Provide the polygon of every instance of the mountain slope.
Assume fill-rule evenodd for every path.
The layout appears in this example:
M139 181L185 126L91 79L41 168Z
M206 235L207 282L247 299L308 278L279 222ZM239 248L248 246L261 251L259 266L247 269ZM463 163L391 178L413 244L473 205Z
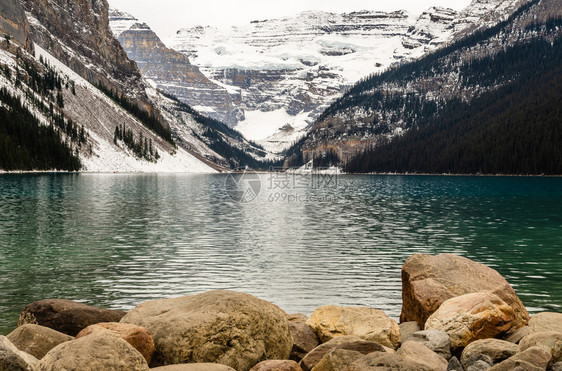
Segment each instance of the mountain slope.
M431 125L442 117L450 115L447 110L470 103L484 94L504 87L525 76L538 71L536 66L548 66L542 60L550 58L543 49L538 55L527 55L524 49L528 42L551 43L560 35L560 28L548 26L548 20L560 16L561 10L554 0L536 0L528 3L506 20L491 28L478 31L419 60L368 78L357 84L324 112L307 137L291 151L286 165L300 163L334 154L345 164L357 154L381 145L411 129Z
M159 89L175 96L183 102L194 107L203 109L203 113L210 117L233 126L237 121L237 112L232 105L232 99L225 88L213 83L199 71L197 67L191 64L188 57L166 47L152 30L145 24L140 22L130 15L111 8L109 14L109 21L114 35L119 41L130 59L134 60L144 78L154 81Z
M498 19L490 14L514 8L519 0L476 0L462 13L449 9L434 7L417 18L403 11L389 12L364 11L342 14L319 12L305 12L294 17L251 22L248 26L222 30L210 27L197 27L181 30L166 44L190 57L192 63L198 66L207 77L229 88L234 103L244 115L236 128L249 138L257 141L271 151L280 151L302 136L328 105L359 79L369 74L420 56L454 38L464 30L487 22L481 18Z

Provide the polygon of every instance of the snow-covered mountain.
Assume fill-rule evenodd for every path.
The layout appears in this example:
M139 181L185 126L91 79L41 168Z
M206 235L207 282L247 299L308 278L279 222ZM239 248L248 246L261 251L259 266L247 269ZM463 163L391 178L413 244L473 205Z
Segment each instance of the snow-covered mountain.
M17 121L20 113L26 118L27 128L36 134L47 130L51 134L50 144L67 154L62 157L78 156L83 171L110 172L211 172L254 162L265 156L263 150L250 144L238 133L221 123L200 115L190 107L159 91L153 81L144 79L134 61L130 60L109 27L108 15L109 7L107 0L5 0L0 7L0 31L8 35L0 45L0 108L5 117L11 117L10 125ZM7 132L13 153L19 151L17 132ZM35 148L28 139L30 154ZM177 53L180 64L185 57ZM26 161L28 167L35 161Z
M236 128L249 138L257 141L271 151L280 151L302 136L328 105L359 79L410 59L417 58L453 39L458 34L481 25L484 19L492 21L514 9L519 0L476 0L462 12L435 6L417 17L404 11L388 12L364 11L342 14L308 11L291 18L256 21L247 26L223 30L212 27L196 27L179 30L174 37L165 41L167 45L187 55L209 79L227 88L233 99L234 104L243 114Z

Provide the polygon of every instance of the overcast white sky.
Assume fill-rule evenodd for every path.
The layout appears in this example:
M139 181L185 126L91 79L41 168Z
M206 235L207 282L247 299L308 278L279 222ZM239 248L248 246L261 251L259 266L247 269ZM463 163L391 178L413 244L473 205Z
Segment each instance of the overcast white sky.
M108 0L112 7L128 12L146 23L161 37L169 36L182 27L200 25L227 26L246 24L253 20L259 19L276 18L293 15L306 10L321 10L333 12L346 12L366 9L371 10L383 10L387 11L403 9L416 13L420 13L432 6L438 5L460 10L467 6L471 0L332 0L202 0L195 1L177 0Z

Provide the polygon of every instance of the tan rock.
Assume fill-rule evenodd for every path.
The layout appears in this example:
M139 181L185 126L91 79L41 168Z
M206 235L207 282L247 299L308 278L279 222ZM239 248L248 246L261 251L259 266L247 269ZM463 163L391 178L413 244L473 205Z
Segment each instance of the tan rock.
M551 331L562 332L562 313L542 312L543 313L538 313L532 316L530 320L528 325L531 332L547 332Z
M466 258L451 254L443 254L434 256L415 254L406 261L402 269L402 290L403 304L400 322L415 321L423 327L428 318L447 300L454 297L476 292L488 291L497 295L513 309L515 316L515 329L527 324L529 316L523 304L507 281L496 270Z
M451 360L451 345L450 336L445 332L433 329L415 332L409 336L408 340L415 341L420 343L447 360Z
M360 352L356 351L343 349L338 349L336 348L329 351L322 359L317 365L312 368L312 371L335 371L344 370L355 361L365 355Z
M355 336L340 336L320 345L306 355L299 364L303 371L311 371L324 357L328 353L333 349L340 349L356 351L364 354L368 354L372 352L394 352L394 351L377 343L365 341Z
M249 370L263 359L288 359L293 343L288 321L284 312L274 305L250 295L229 291L212 291L202 294L171 299L145 302L133 309L122 319L121 323L131 323L147 328L153 336L156 348L152 362L154 366L169 364L207 362L225 364L240 371Z
M533 347L539 347L543 349L549 353L552 359L551 362L552 364L562 361L562 332L557 332L552 331L548 332L541 332L533 333L525 337L520 341L519 346L519 351L523 352Z
M25 307L20 315L18 322L18 326L26 324L36 324L47 327L71 336L75 336L83 329L90 325L102 322L118 322L125 315L124 311L99 308L76 302L70 300L56 299L48 299L29 304Z
M303 371L300 367L295 361L289 360L267 360L261 362L252 368L251 371Z
M306 314L299 313L295 313L297 314L288 314L287 317L290 322L305 322L308 320L308 316L304 315Z
M155 346L153 338L147 329L136 325L114 322L109 322L107 323L101 323L89 326L80 332L76 337L78 339L86 336L105 331L108 331L127 341L130 345L142 354L148 364L150 364L152 356L155 350Z
M548 352L539 347L531 347L526 350L511 357L492 367L489 371L510 371L519 370L524 371L545 370L550 360L550 356Z
M473 342L466 346L462 353L461 360L462 365L466 368L469 360L473 357L483 354L489 356L494 364L498 363L514 355L518 352L518 346L515 344L507 341L496 339L481 339Z
M454 353L476 340L490 338L505 334L518 325L512 308L496 295L488 292L481 292L464 295L450 299L443 303L439 309L429 317L425 325L425 329L435 329L443 331L449 334L451 341L451 348Z
M194 363L190 364L182 364L163 366L152 368L149 370L154 371L236 371L232 368L224 365L212 363Z
M504 340L517 344L519 343L521 339L530 334L531 332L530 328L528 326L524 326L511 333L504 337Z
M10 341L7 337L0 335L0 371L35 371L38 361L35 357L20 350L13 344Z
M17 328L8 335L7 337L18 349L32 355L36 358L39 359L43 358L46 353L61 343L75 339L73 337L43 326L30 324L26 324Z
M387 371L391 370L410 371L433 371L432 369L423 364L406 359L396 354L375 352L364 356L350 365L346 371Z
M346 307L329 305L316 309L312 314L306 323L315 330L321 342L326 342L337 336L348 335L356 336L364 340L378 343L382 345L396 349L400 344L400 329L397 323L391 319L383 312L377 309L364 307Z
M418 332L422 330L417 322L413 321L409 321L411 322L407 322L401 323L399 324L401 337L401 341L403 342L407 341L410 336L411 335L416 332Z
M39 371L97 371L101 370L124 371L142 371L149 370L148 364L142 355L124 340L109 332L101 332L83 338L61 344L49 351L39 362L37 369Z
M291 354L290 359L298 362L311 351L319 345L319 340L316 334L311 327L304 322L300 321L290 322L289 326L293 339L293 346Z
M431 350L422 344L418 342L412 341L407 341L398 349L397 354L403 357L412 361L417 362L426 366L434 370L440 370L444 371L447 370L448 362L441 356Z

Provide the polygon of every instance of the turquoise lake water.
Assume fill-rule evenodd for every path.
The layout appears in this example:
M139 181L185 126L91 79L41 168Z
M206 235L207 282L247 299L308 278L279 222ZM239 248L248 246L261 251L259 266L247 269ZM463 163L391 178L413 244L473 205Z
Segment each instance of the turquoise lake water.
M512 284L529 311L562 311L562 178L421 176L307 176L264 174L245 179L249 193L233 193L231 185L245 187L226 175L10 174L0 176L0 335L14 329L20 311L25 304L45 298L68 298L103 307L128 309L145 300L198 293L213 289L230 289L250 293L275 303L287 311L309 313L319 306L328 304L369 306L381 309L397 319L401 306L401 265L413 253L456 253L496 268Z

